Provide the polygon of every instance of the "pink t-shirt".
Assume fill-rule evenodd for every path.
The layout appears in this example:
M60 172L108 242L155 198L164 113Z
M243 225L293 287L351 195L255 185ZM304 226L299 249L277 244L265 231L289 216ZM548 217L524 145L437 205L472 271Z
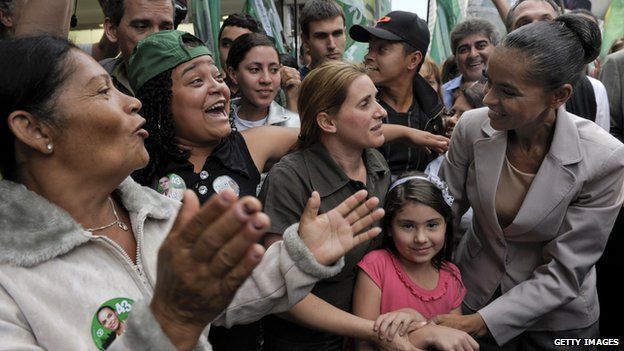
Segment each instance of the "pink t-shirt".
M428 319L440 314L445 314L460 306L466 293L459 270L454 264L447 262L441 267L437 286L432 290L425 289L415 284L406 273L399 259L392 253L386 249L381 249L370 252L357 264L373 281L382 291L381 299L380 314L389 312L408 307L416 310Z

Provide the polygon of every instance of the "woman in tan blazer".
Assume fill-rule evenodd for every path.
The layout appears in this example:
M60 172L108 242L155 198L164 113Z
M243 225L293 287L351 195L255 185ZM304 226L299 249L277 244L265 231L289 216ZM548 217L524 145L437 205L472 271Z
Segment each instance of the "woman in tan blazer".
M444 315L437 318L437 323L458 328L480 337L481 349L554 349L556 338L597 338L599 309L595 283L595 264L601 255L623 199L624 169L624 145L593 123L566 112L564 106L580 76L584 64L594 59L600 47L600 33L597 25L578 17L564 15L551 22L540 22L525 26L509 34L491 55L488 68L489 81L484 102L488 107L465 113L454 131L449 152L441 170L456 200L453 206L459 219L469 206L474 210L472 225L460 242L456 259L468 290L463 306L465 316Z

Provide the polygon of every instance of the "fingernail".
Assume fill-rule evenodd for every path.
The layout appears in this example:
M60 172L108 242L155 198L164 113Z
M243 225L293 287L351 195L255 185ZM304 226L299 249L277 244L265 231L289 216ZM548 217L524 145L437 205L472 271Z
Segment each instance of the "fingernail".
M240 203L237 203L235 207L234 213L237 219L241 221L245 221L249 218L249 214L247 212L245 208L245 205Z
M252 259L256 261L260 261L262 257L262 254L260 254L256 252L255 251L252 255Z
M261 220L257 218L255 218L252 222L253 227L257 230L259 230L263 228L264 226Z
M243 209L245 212L246 213L250 215L254 213L255 212L253 208L247 203L243 203Z

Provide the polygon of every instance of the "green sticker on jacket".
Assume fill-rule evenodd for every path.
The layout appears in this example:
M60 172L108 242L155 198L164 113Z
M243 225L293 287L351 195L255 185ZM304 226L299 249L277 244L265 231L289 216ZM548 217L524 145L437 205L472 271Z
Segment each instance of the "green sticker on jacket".
M100 350L106 350L116 338L124 333L126 328L125 322L132 308L133 300L129 298L119 297L107 301L100 306L94 315L91 328L92 337L96 346Z

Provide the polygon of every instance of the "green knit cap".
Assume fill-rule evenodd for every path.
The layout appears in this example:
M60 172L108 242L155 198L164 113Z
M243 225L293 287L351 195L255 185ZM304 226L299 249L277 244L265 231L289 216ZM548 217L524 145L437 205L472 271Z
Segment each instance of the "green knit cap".
M200 39L186 32L175 30L166 30L153 33L146 37L137 44L128 62L128 80L134 92L137 93L142 86L148 81L159 74L191 60L199 56L208 55L212 55L212 53Z

